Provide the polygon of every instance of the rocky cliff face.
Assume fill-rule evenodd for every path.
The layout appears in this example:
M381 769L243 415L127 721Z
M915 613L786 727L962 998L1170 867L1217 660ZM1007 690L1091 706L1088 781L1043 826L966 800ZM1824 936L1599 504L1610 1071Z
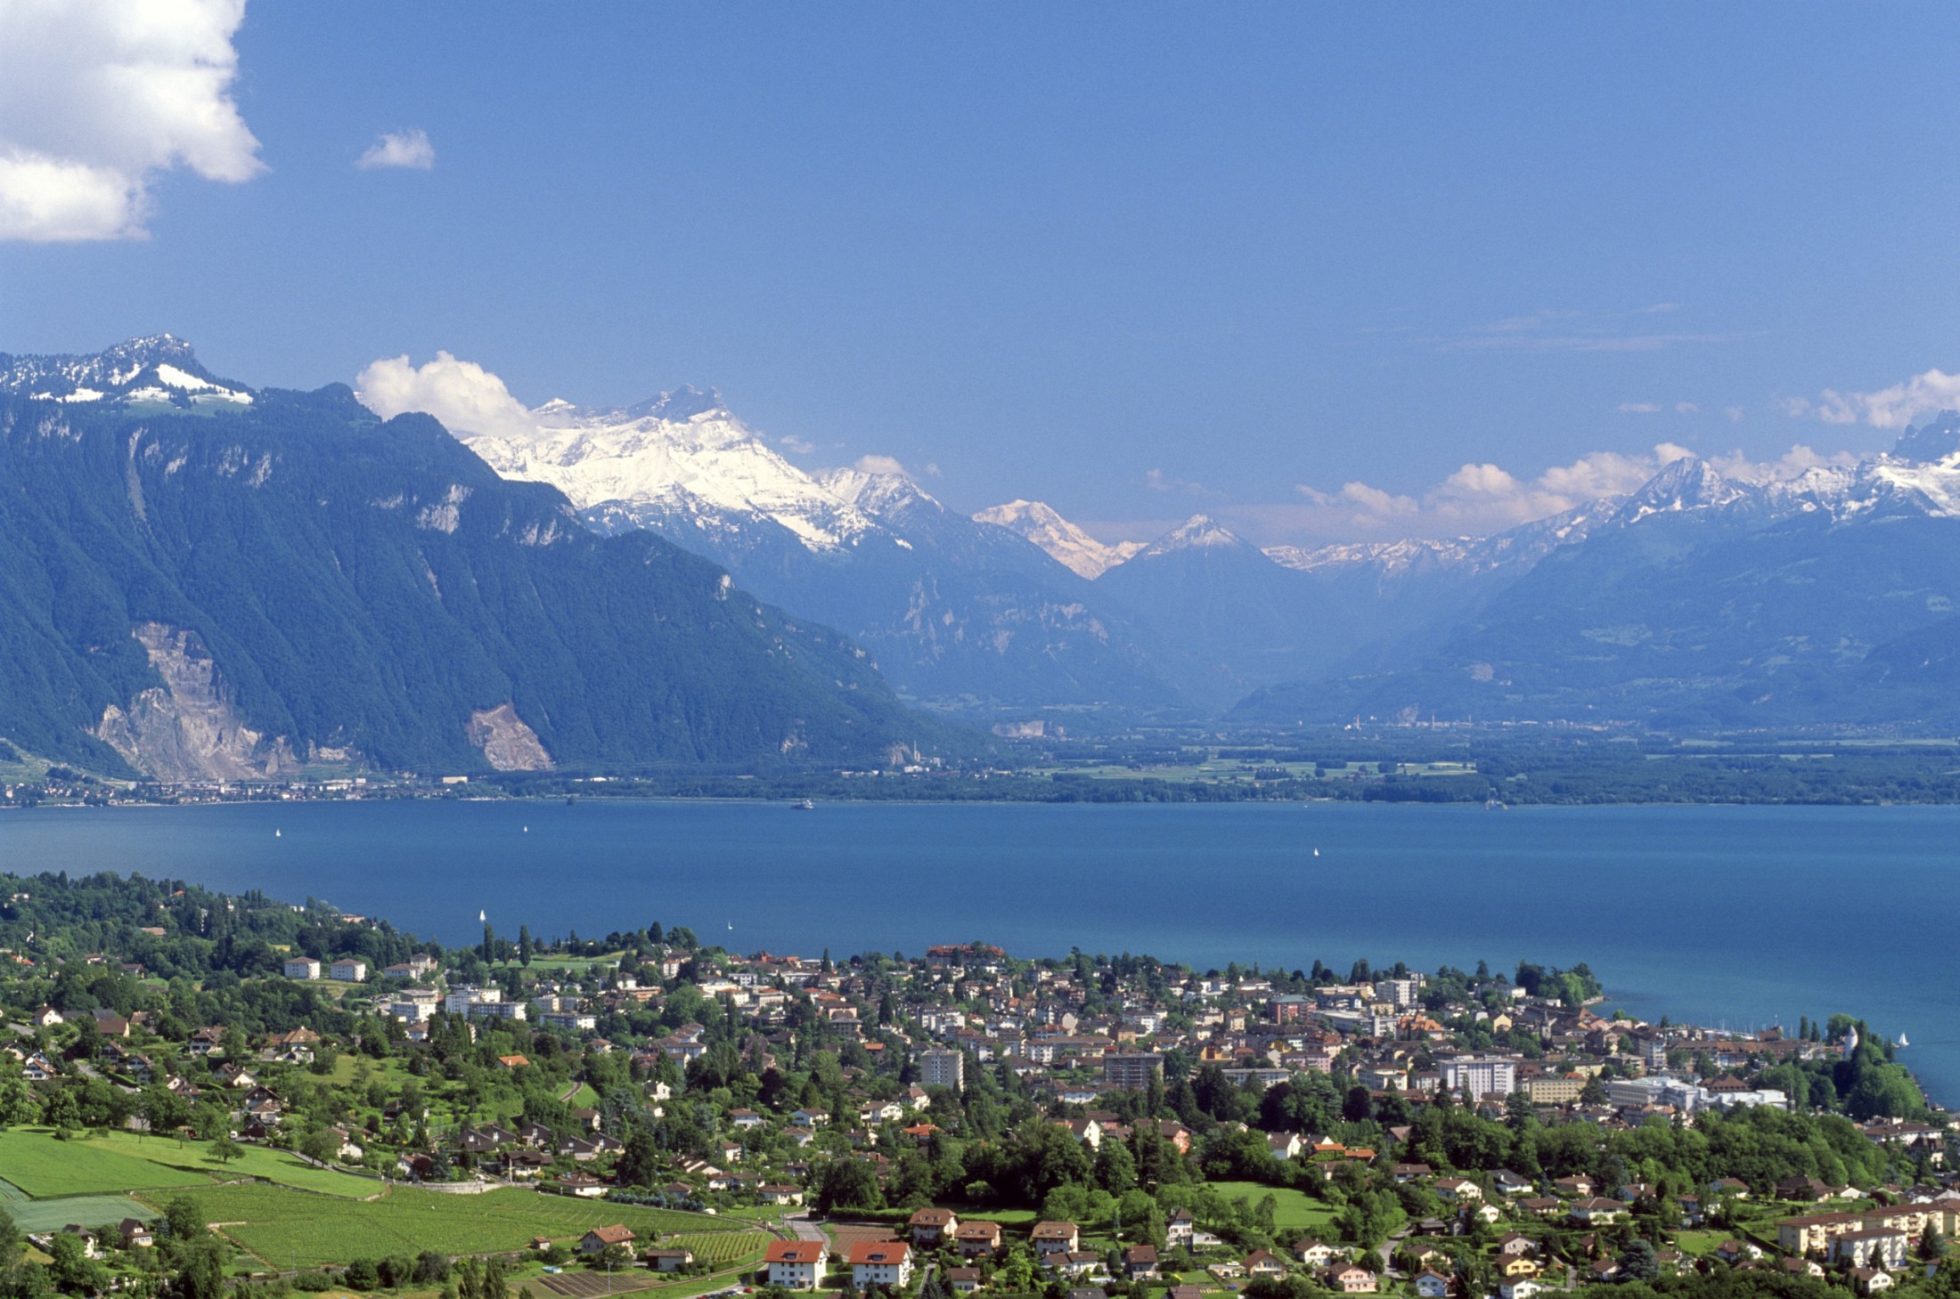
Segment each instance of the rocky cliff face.
M194 631L146 621L131 631L164 684L140 690L124 707L108 704L94 733L135 769L165 781L263 779L294 773L300 765L286 736L269 737L249 726L240 715L204 642Z
M492 709L478 710L472 714L468 727L469 740L483 753L485 761L494 769L500 771L526 771L549 770L553 765L550 756L530 726L519 717L511 703L507 702Z

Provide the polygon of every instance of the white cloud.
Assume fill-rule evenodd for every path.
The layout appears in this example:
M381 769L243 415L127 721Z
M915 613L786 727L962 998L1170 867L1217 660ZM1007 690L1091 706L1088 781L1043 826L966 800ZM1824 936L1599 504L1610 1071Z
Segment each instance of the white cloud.
M1698 412L1700 408L1698 404L1690 401L1676 401L1673 406L1673 410L1678 414L1693 414Z
M853 467L859 472L876 475L892 475L910 477L903 463L895 457L878 454L867 454L859 457Z
M7 0L0 4L0 240L55 242L142 238L150 204L149 184L158 173L182 166L211 181L242 182L262 171L257 142L228 93L238 66L232 39L244 16L245 0Z
M431 170L435 162L435 151L426 132L419 127L405 131L384 133L354 163L360 169L408 169Z
M794 435L780 435L776 440L780 446L794 454L810 454L817 450L816 444Z
M1650 414L1659 412L1661 408L1657 403L1649 402L1622 402L1615 408L1619 413L1628 414Z
M1569 510L1587 502L1636 490L1663 466L1693 453L1678 444L1663 441L1644 454L1595 452L1525 479L1493 463L1466 463L1437 484L1418 494L1397 494L1361 481L1348 482L1333 494L1302 484L1295 491L1308 503L1303 515L1299 507L1268 507L1254 510L1268 525L1323 537L1485 534ZM1728 462L1743 468L1749 463L1737 456Z
M445 351L438 351L435 359L417 368L406 355L375 360L360 373L355 382L358 399L385 419L409 411L428 413L454 432L514 436L535 432L538 424L527 409L511 395L501 378L473 362L459 360Z
M1150 468L1144 475L1143 482L1146 487L1153 491L1170 493L1174 492L1196 495L1212 495L1211 491L1199 482L1180 478L1170 474L1160 468Z
M1445 351L1518 351L1628 353L1660 351L1678 346L1720 344L1739 341L1749 335L1723 332L1656 331L1653 327L1653 317L1670 315L1680 310L1678 302L1660 302L1625 310L1550 308L1498 319L1435 341Z
M1861 422L1880 429L1900 429L1947 409L1960 409L1960 375L1931 368L1904 381L1876 391L1860 393L1825 389L1815 400L1800 397L1783 399L1778 403L1784 413L1796 418L1814 418L1828 424L1847 425Z
M1777 459L1769 461L1754 461L1739 452L1708 457L1710 465L1725 476L1755 483L1765 483L1793 479L1814 468L1848 468L1858 463L1859 456L1846 450L1822 455L1807 445L1797 444Z

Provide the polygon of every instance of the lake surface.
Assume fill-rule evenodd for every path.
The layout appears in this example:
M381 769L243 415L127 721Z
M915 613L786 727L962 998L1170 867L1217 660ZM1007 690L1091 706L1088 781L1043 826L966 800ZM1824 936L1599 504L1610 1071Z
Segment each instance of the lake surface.
M1590 962L1616 1004L1639 1016L1749 1028L1848 1011L1914 1043L1901 1057L1949 1105L1960 1100L1960 808L1643 807L1480 809L1339 804L1103 806L826 804L807 814L777 804L584 800L580 803L410 802L38 811L0 815L0 870L136 871L300 901L313 896L452 943L476 940L480 908L501 932L598 935L654 922L691 925L705 940L747 952L919 952L932 943L985 939L1023 956L1129 951L1211 968L1233 961L1304 969L1317 957L1344 972L1354 958L1416 966Z

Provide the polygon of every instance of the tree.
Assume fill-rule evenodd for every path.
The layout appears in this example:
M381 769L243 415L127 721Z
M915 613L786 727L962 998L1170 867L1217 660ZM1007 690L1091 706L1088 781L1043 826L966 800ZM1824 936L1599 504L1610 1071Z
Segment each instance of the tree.
M304 1135L299 1144L299 1152L308 1158L320 1163L330 1163L338 1153L341 1143L335 1135L323 1126L311 1130Z
M204 1231L204 1223L194 1201L185 1196L179 1195L166 1202L163 1209L163 1220L166 1237L171 1240L188 1241L194 1239Z
M884 1198L876 1176L869 1166L855 1159L835 1159L823 1167L817 1178L813 1206L820 1212L830 1212L838 1208L877 1208L883 1206Z
M1623 1277L1629 1281L1651 1281L1660 1275L1659 1261L1653 1245L1645 1239L1637 1237L1630 1241L1619 1260Z
M616 1166L616 1181L623 1186L653 1186L658 1173L659 1149L650 1131L643 1127L636 1127L626 1141Z
M211 1155L219 1160L221 1164L227 1164L245 1154L243 1147L227 1133L218 1137L212 1144L210 1148Z
M173 1299L224 1299L227 1289L225 1248L220 1238L202 1230L200 1223L194 1234L175 1250L178 1266L177 1275L167 1292Z
M531 966L533 958L533 940L527 924L520 924L518 947L520 964L527 969Z
M1514 1134L1523 1132L1536 1122L1535 1110L1528 1093L1520 1090L1512 1092L1505 1097L1505 1126Z

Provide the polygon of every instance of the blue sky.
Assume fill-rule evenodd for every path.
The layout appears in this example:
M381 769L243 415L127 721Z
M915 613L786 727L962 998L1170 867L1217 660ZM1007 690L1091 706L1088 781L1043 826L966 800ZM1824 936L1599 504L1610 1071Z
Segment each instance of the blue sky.
M1943 402L1960 363L1960 174L1951 66L1960 11L1945 5L1319 6L254 4L231 36L230 101L257 148L208 138L197 114L178 152L127 135L133 110L78 114L0 90L0 156L103 159L142 181L148 201L75 239L32 228L0 243L0 350L83 350L165 328L193 340L209 366L252 383L308 386L351 378L376 357L449 352L495 371L523 401L625 402L686 381L720 387L738 414L815 466L877 453L940 471L926 485L956 506L1038 496L1107 535L1138 533L1204 508L1268 540L1481 527L1656 460L1656 443L1770 462L1800 442L1824 453L1889 446L1898 423ZM429 167L354 165L388 132L426 135ZM45 30L66 20L52 0L0 0L0 28L36 10ZM82 67L121 32L80 29L59 48ZM224 26L238 0L172 0Z

